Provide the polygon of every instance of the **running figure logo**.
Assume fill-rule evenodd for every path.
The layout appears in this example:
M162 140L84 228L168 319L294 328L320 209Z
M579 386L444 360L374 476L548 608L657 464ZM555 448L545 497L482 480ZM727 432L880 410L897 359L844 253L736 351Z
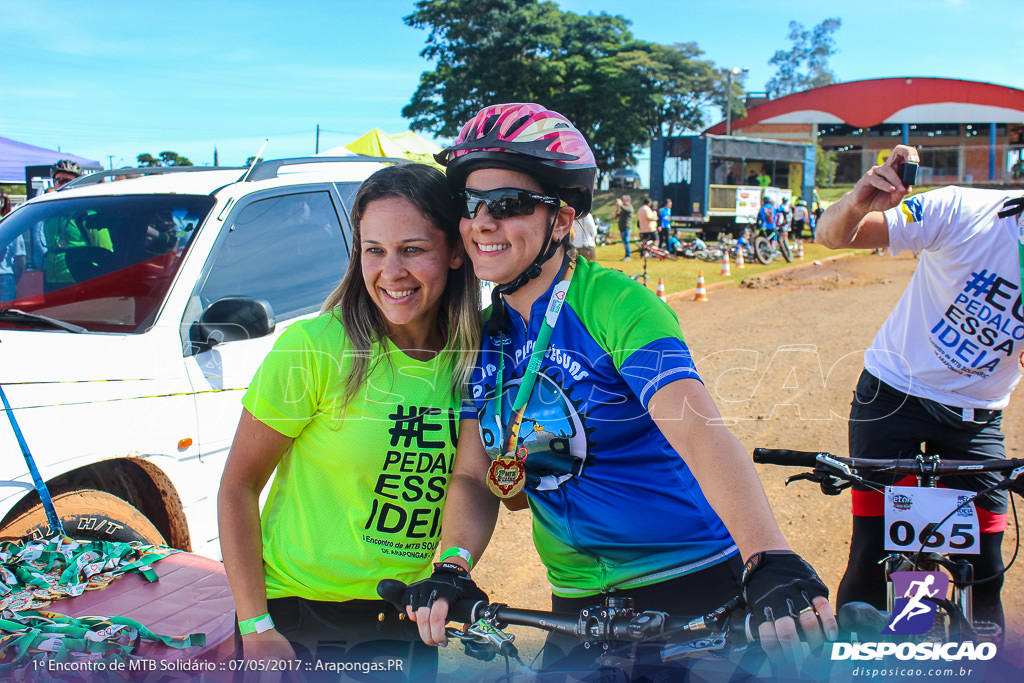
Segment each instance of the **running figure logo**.
M890 577L893 583L895 597L891 621L881 633L910 634L923 634L933 627L937 605L926 598L946 599L949 580L948 576L942 572L893 572Z

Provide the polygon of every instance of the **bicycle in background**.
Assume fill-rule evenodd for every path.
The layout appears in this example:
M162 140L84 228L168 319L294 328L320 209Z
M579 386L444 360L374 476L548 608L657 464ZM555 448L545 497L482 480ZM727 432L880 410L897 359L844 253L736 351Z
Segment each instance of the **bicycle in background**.
M753 249L756 260L763 265L769 265L776 257L781 256L787 262L793 262L793 254L787 241L781 237L778 227L774 225L767 227L758 227L753 238Z

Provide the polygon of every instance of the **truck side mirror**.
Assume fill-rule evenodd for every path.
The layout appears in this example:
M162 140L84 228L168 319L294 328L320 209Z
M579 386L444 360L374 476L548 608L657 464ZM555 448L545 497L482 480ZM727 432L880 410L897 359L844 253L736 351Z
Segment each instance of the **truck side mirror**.
M211 304L191 328L191 342L197 347L197 351L207 350L220 343L258 338L272 333L277 325L270 301L257 297L232 296L222 298Z

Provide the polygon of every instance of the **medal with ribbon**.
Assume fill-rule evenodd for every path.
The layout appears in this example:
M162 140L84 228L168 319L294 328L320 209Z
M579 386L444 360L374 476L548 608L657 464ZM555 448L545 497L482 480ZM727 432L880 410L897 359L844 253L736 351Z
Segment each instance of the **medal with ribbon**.
M575 269L575 260L566 256L564 263L564 273L561 280L556 283L547 307L542 324L531 353L530 359L512 405L512 418L507 430L508 435L501 455L492 462L488 470L486 481L488 488L499 498L511 498L522 492L526 482L525 462L528 456L528 447L520 445L519 433L526 407L532 394L541 365L550 343L551 336L563 306ZM495 417L499 432L498 444L501 444L504 350L499 351L497 381L495 392Z

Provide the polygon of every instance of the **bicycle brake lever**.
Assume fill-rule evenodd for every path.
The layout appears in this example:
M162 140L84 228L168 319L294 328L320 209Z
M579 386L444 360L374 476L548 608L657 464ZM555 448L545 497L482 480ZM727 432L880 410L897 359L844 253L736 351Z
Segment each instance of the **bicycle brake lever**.
M515 636L504 632L483 618L467 627L464 631L453 627L446 627L446 634L451 638L459 640L464 644L467 655L483 661L490 661L496 653L519 661L519 653L517 648L513 643Z
M847 488L853 485L854 482L817 469L812 472L801 472L785 479L785 485L787 486L794 481L812 481L821 487L821 493L827 496L838 496ZM858 481L862 478L854 474L852 477Z
M844 490L852 486L852 482L842 480L835 477L830 476L820 482L820 488L825 495L838 495Z
M1017 467L1009 473L1004 481L1004 488L1011 488L1020 482L1024 484L1024 467Z

